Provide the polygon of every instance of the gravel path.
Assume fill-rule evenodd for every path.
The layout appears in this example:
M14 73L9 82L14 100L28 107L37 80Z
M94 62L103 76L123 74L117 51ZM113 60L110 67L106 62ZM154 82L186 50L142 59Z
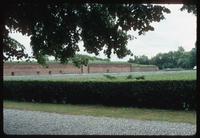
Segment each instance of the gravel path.
M104 117L81 116L69 115L65 115L53 113L49 113L34 111L27 111L8 109L3 109L3 121L4 133L8 134L21 135L25 134L30 135L35 135L33 134L40 135L194 135L196 132L196 126L191 124L183 123L174 123L155 121L142 121L130 119L120 119Z

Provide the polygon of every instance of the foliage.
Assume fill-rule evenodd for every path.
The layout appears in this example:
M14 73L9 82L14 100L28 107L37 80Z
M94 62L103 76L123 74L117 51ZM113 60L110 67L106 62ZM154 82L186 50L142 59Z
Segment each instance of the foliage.
M4 99L8 100L29 101L44 102L51 103L56 101L58 103L82 104L98 104L114 106L125 106L140 107L151 108L174 109L184 109L186 110L195 109L196 83L196 81L192 80L183 80L181 81L140 81L132 82L134 81L120 82L121 81L115 82L95 82L91 81L83 82L73 82L51 81L4 81Z
M192 69L196 64L196 48L194 48L190 51L189 52L185 52L185 50L181 47L180 46L178 50L173 52L171 51L167 53L162 53L164 54L160 53L156 55L156 56L151 59L151 64L153 64L157 65L160 69L169 68L177 68Z
M130 79L143 80L145 79L145 76L144 75L140 76L133 77L132 75L128 75L126 78L126 79Z
M77 55L73 57L72 56L71 60L74 65L80 68L81 65L83 65L87 66L90 58L88 56L82 55Z
M65 63L79 51L78 42L83 41L85 50L89 53L93 53L96 55L105 48L104 52L109 59L112 52L121 58L131 54L131 51L126 47L128 40L134 37L127 34L127 31L132 30L136 31L140 36L146 32L155 30L151 23L154 22L159 22L164 19L164 13L170 13L170 10L162 6L150 4L135 4L131 3L127 4L113 4L105 3L107 4L93 3L82 3L76 4L72 3L52 2L18 1L4 2L3 18L5 25L2 29L3 31L3 38L5 41L8 37L8 32L16 31L26 35L31 36L31 44L33 51L33 56L39 59L43 55L53 56L62 63ZM11 45L4 43L3 48L5 49Z
M3 43L8 46L4 48L3 51L3 59L8 60L12 58L16 57L17 60L24 58L22 57L28 58L28 54L25 54L24 49L25 51L25 47L17 41L14 39L8 36L8 38L7 36L4 40L3 38Z
M48 60L47 56L40 54L36 55L37 57L36 58L38 63L39 63L44 66L48 67L47 60L48 62Z
M134 60L130 58L128 61L129 63L140 64L144 64L148 65L151 64L155 65L159 67L159 69L173 68L177 68L192 69L196 64L196 48L192 48L192 50L188 52L185 51L183 47L179 46L177 51L170 51L167 53L159 53L155 56L150 59L148 59L148 57L144 55L138 57L136 55Z
M134 56L134 59L130 58L128 61L129 63L133 63L140 64L149 65L149 60L147 56L143 55L141 56Z
M128 79L133 79L133 76L131 75L129 75L125 78Z
M181 8L180 10L182 11L187 10L188 13L193 13L196 17L197 15L197 6L196 5L188 4L184 4Z
M138 64L132 63L131 65L134 67L142 67L140 68L145 67L158 67L155 65L150 65Z
M69 61L70 61L76 66L80 68L81 65L85 65L86 67L89 63L98 62L110 62L110 60L109 59L105 59L89 56L87 55L77 54L75 56L69 59Z
M117 64L126 64L131 65L129 63L121 61L115 61L101 60L92 60L94 61L90 61L89 64L109 64L107 65L112 64L110 65Z
M105 77L112 80L112 79L116 79L116 77L114 76L108 75L104 75L104 77Z
M98 58L94 56L93 57L91 56L79 54L77 54L73 57L69 58L69 62L66 63L69 64L73 64L78 67L80 67L82 65L88 65L88 63L92 63L90 64L97 63L108 63L108 62L112 64L109 59L106 59ZM5 61L6 64L37 64L39 62L40 64L48 66L48 64L59 64L59 61L55 60L49 60L49 56L47 55L38 55L41 57L38 57L38 61L27 61L29 62L21 61Z
M144 80L145 78L145 76L140 76L136 77L136 80Z
M104 59L93 56L86 55L80 54L76 54L75 57L77 57L77 56L81 58L86 58L90 61L110 61L110 59Z

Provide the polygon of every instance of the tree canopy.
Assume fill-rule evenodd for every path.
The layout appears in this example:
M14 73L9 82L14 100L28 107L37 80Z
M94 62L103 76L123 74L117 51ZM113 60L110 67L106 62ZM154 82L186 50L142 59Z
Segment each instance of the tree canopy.
M189 13L193 13L196 17L197 15L197 9L196 5L192 4L184 4L181 8L180 10L183 11L185 10Z
M149 65L149 60L147 56L145 55L141 55L143 56L134 56L134 59L130 58L128 61L129 63L133 63L140 64Z
M144 55L140 56L135 56L133 60L131 57L128 61L129 63L146 64L146 65L150 64L158 66L160 69L171 68L177 68L192 69L195 65L196 67L196 48L192 48L190 51L186 52L183 47L179 46L177 51L170 51L166 53L159 53L155 56L150 59L148 59L148 57Z
M164 13L170 13L170 10L162 6L150 4L113 4L83 3L76 4L70 3L46 3L42 2L38 3L37 2L15 1L9 3L5 3L3 15L5 25L3 27L3 43L4 61L9 58L8 53L13 49L17 50L18 42L14 47L6 42L9 40L8 33L14 31L20 32L25 35L31 36L31 46L33 50L33 55L39 62L43 62L43 55L53 56L62 63L66 62L79 51L78 42L83 41L85 52L97 54L104 49L105 56L106 54L109 59L112 52L120 58L122 58L133 53L126 47L128 40L134 38L134 36L128 35L128 31L133 30L137 32L140 36L146 32L155 30L151 23L154 22L159 22L164 19ZM12 56L14 56L20 51L15 51Z

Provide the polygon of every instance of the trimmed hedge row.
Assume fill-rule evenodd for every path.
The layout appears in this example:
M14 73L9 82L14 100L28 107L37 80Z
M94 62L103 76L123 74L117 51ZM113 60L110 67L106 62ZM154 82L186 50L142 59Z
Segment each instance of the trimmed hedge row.
M4 99L10 100L29 101L43 102L52 103L52 102L59 103L84 104L100 104L114 106L124 106L141 107L150 108L173 109L195 109L196 81L194 80L180 81L156 81L116 82L73 82L51 81L4 81Z

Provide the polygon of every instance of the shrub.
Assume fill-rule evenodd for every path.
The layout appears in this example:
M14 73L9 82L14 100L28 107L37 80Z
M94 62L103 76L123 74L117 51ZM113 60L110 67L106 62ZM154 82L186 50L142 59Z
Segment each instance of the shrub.
M133 79L133 76L131 75L129 75L125 78L128 79Z
M114 76L108 75L104 75L105 77L112 80L112 79L116 79L116 77Z
M4 81L4 99L13 100L26 101L45 102L49 103L54 102L60 103L83 104L100 104L114 106L125 106L140 107L151 108L174 109L186 109L186 108L190 110L195 108L195 96L196 82L193 80L181 81L131 81L121 82L117 81L113 82L109 81L110 82L74 82L52 81Z
M137 80L144 80L146 78L143 76L139 76L134 78Z

